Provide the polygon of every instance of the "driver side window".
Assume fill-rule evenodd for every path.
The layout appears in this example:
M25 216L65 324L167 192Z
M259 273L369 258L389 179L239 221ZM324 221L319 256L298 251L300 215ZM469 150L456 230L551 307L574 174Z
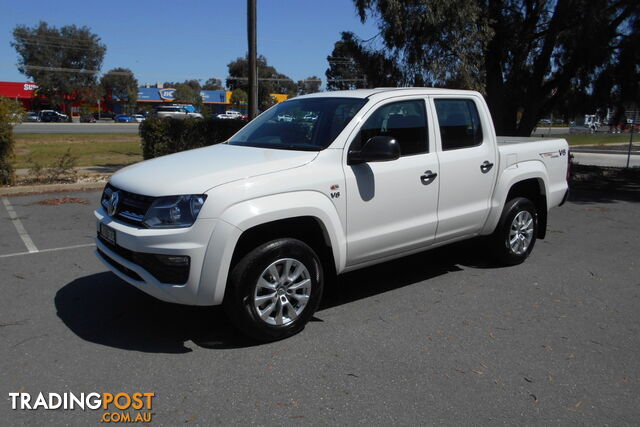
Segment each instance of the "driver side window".
M352 145L352 149L359 149L371 138L377 136L388 136L396 139L400 147L401 156L405 156L428 153L428 143L425 106L423 99L391 103L380 107L366 120Z

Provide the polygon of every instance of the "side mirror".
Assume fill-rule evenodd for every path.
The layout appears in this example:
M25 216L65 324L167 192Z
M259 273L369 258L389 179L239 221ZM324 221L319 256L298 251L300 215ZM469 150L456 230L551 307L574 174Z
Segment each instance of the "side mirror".
M370 162L392 161L398 159L401 153L399 145L394 138L387 136L376 136L369 139L359 151L354 150L349 152L347 158L347 164L352 165Z

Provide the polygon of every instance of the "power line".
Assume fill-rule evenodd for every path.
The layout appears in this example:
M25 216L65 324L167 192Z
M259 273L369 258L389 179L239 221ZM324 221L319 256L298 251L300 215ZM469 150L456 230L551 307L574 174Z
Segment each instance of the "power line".
M25 70L60 72L86 74L92 74L96 75L101 74L101 70L93 70L58 67L51 67L31 65L24 65ZM259 81L273 81L278 82L280 81L296 83L296 80L289 78L268 78L258 78ZM366 81L366 78L355 78L351 79L327 79L327 82L353 82ZM115 71L109 71L103 74L102 76L109 75L135 76L134 72ZM238 81L244 81L248 80L248 77L235 77L229 76L223 79L225 80ZM323 79L302 79L297 82L317 82L322 83ZM195 80L204 80L201 78L191 78ZM187 77L186 75L182 75L179 77ZM10 64L2 64L7 66Z
M100 70L75 69L73 68L62 68L50 67L30 65L25 65L22 67L26 70L28 70L60 72L76 73L83 74L92 74L96 75L100 73Z

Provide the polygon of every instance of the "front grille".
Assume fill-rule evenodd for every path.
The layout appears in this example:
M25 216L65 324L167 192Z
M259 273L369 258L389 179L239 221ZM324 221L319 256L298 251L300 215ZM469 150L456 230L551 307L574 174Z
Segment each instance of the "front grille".
M155 278L162 283L169 284L185 284L189 278L190 262L183 266L172 266L162 263L155 254L135 252L117 245L114 245L98 235L99 241L111 250L125 259L143 268L147 271Z
M119 191L120 197L117 211L115 217L127 223L141 227L144 217L155 198L153 197L137 194L118 189L110 184L107 184L103 192L101 204L108 211L109 200L114 191Z

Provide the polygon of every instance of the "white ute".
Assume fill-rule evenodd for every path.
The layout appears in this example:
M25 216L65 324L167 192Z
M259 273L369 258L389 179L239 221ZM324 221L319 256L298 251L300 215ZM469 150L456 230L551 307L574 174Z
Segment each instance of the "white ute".
M567 198L568 145L565 139L497 138L485 100L478 92L426 88L380 89L320 93L298 97L273 106L222 144L165 156L130 166L112 176L97 210L97 255L117 276L160 300L189 305L222 305L238 328L255 339L265 341L284 338L300 331L313 315L322 297L324 278L476 236L487 236L486 243L498 261L509 266L526 260L537 239L545 236L548 209L562 204ZM291 121L277 120L284 115L292 117Z

